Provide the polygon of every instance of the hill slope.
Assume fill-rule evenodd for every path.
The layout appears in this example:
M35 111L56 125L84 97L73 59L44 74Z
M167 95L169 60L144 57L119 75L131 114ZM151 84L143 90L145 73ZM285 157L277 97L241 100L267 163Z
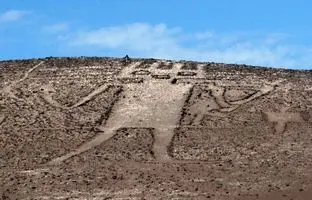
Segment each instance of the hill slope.
M312 165L312 71L301 71L255 67L242 65L147 59L83 58L52 58L28 60L0 61L0 186L0 193L3 199L141 199L289 199L303 199L311 193Z

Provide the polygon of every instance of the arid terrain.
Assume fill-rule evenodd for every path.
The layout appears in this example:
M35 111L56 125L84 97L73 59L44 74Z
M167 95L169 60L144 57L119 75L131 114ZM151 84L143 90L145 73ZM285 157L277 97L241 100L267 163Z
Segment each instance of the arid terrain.
M80 57L78 58L52 58L25 60L0 61L0 199L152 199L270 200L312 200L312 70L306 71L266 68L243 65L147 59Z

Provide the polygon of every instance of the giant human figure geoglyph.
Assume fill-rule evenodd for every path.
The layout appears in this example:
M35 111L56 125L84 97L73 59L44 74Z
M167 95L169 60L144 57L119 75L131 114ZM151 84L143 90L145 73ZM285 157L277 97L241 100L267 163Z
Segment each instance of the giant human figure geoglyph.
M114 106L110 116L103 127L96 127L102 132L92 140L84 144L74 151L61 157L55 159L50 162L52 164L57 164L73 156L84 152L100 144L114 135L117 130L122 127L151 127L155 128L155 139L153 149L154 154L157 160L164 161L170 160L167 150L167 148L173 135L180 118L180 113L187 95L192 85L187 83L179 84L172 84L170 79L156 79L149 75L144 75L144 81L141 83L129 83L123 85L123 92L124 98L121 98ZM132 76L137 71L136 68L140 63L134 63L129 66L124 68L120 75L121 78L127 78ZM171 79L175 77L181 65L174 65L172 69L168 70ZM150 69L144 71L153 74L164 72L164 70L157 71L156 65L152 65Z
M118 77L120 79L142 78L143 82L132 82L121 85L123 89L123 97L114 105L111 113L104 126L95 127L101 132L91 140L83 144L75 150L55 159L49 162L52 164L57 164L71 157L82 153L102 143L113 136L119 128L126 127L143 127L155 128L153 150L155 157L158 161L169 161L168 147L173 136L175 128L180 125L179 122L181 117L182 109L191 91L196 95L192 89L199 78L204 81L205 77L203 66L198 64L192 71L182 70L183 63L173 63L172 67L162 69L158 68L160 63L156 61L149 66L140 68L141 62L135 62L123 68ZM247 99L230 102L226 101L223 96L224 88L217 85L213 82L206 84L212 96L203 98L193 105L190 105L192 109L193 121L192 125L199 126L204 115L214 109L214 114L223 115L234 110L240 106L272 91L275 84L272 85L268 84L252 95ZM91 100L108 88L108 83L100 86L71 106L67 107L60 104L54 100L51 94L56 92L53 88L46 84L41 87L43 93L42 97L49 104L62 110L69 110L81 106L86 102ZM41 65L42 62L30 69L22 79L17 81L22 81L27 78L28 74ZM183 81L176 83L173 79L181 78L189 78L193 81ZM0 115L0 124L4 120L5 116ZM168 62L163 63L169 66ZM8 89L4 91L12 91Z
M143 78L143 82L139 83L133 83L123 84L123 97L114 105L111 113L104 126L96 128L101 132L90 141L85 143L75 150L51 161L50 164L58 164L67 159L73 156L78 155L102 143L113 136L120 127L147 127L155 129L153 150L155 157L158 161L168 161L171 159L168 153L168 147L173 136L175 128L179 125L179 121L181 117L181 112L187 98L196 80L175 83L171 80L178 78L181 71L181 64L175 63L171 69L164 70L156 68L159 64L157 61L147 68L137 69L141 62L135 62L124 68L119 75L119 78L126 78L136 77ZM221 114L234 110L239 106L252 100L268 93L274 89L274 84L265 86L245 100L228 103L224 100L222 95L224 88L216 86L214 83L209 83L208 87L212 94L213 98L208 101L204 100L195 105L199 108L194 110L194 125L199 125L203 116L210 108L217 108ZM203 66L198 66L198 69L192 70L191 74L195 74L197 79L200 78L204 79ZM93 92L95 94L102 91L106 86L102 86ZM210 107L207 111L207 108L212 99L216 107ZM46 97L46 101L50 101L50 104L57 104L50 99ZM90 95L83 99L92 99L94 95ZM184 78L188 76L188 73L184 73ZM154 78L158 76L163 78ZM78 101L77 106L80 106Z

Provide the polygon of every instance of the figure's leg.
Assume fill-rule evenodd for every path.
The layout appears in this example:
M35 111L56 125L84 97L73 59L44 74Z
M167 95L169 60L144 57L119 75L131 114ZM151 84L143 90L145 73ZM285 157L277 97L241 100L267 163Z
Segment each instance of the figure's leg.
M52 165L56 165L61 163L66 160L74 156L78 155L91 149L99 145L113 136L118 128L116 129L105 129L105 131L101 133L94 138L90 141L83 144L81 146L75 150L69 153L55 159L49 162L48 164Z
M171 160L171 158L168 152L168 149L170 145L172 139L174 135L174 133L175 127L168 127L164 128L160 128L156 129L155 136L154 134L154 139L153 152L155 156L155 159L161 162L167 162Z

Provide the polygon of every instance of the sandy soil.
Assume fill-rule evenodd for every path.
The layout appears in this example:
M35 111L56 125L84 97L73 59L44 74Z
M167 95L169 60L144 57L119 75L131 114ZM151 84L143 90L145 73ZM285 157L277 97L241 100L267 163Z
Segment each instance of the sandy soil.
M150 59L135 59L127 60L111 58L47 58L35 60L0 62L1 79L0 92L0 199L214 199L218 200L233 199L247 200L252 199L311 199L312 190L312 72L271 69L249 66L212 63L180 62Z

